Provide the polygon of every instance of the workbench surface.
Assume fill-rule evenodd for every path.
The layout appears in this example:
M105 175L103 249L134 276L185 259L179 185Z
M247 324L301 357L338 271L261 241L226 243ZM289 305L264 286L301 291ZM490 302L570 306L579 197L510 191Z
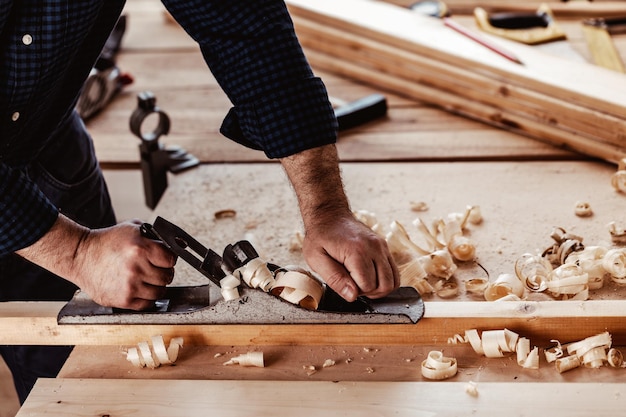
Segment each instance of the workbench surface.
M17 416L62 415L207 415L209 410L217 415L355 415L491 415L497 413L528 416L532 409L548 416L617 415L626 405L623 369L578 369L561 375L542 359L540 370L523 370L512 357L485 360L465 345L450 346L444 342L468 324L439 317L423 323L427 335L414 344L398 339L386 340L350 333L353 343L324 343L324 335L312 328L309 344L304 329L290 343L288 333L280 333L281 344L272 344L272 332L244 341L185 346L175 366L137 370L124 357L131 344L115 345L98 344L98 335L82 334L92 341L76 347L57 380L41 380ZM395 220L403 223L411 235L416 232L412 223L418 216L427 223L473 204L480 207L485 222L469 226L469 237L477 243L477 261L461 265L455 277L461 286L465 279L513 273L515 259L526 252L537 253L552 244L550 235L556 226L583 237L586 244L611 244L607 224L613 221L625 226L626 196L614 191L609 180L616 167L541 142L466 119L428 105L383 92L389 101L389 116L341 134L338 145L347 192L353 209L373 212L385 227ZM244 148L222 137L217 130L230 105L205 65L196 47L178 26L166 20L158 0L128 0L128 29L117 64L136 78L104 112L88 122L104 169L138 169L138 140L128 131L128 120L140 91L151 90L172 121L172 130L163 143L181 146L204 162L200 167L169 177L170 185L153 214L170 219L216 251L243 238L251 240L264 259L282 265L304 264L301 253L289 249L295 232L302 231L296 199L279 164L268 162L262 153ZM624 343L626 332L618 312L625 289L610 283L590 295L592 300L614 302L606 311L606 320L571 317L550 328L569 342L607 330ZM432 348L458 358L460 373L448 383L430 382L422 377L418 366ZM349 101L379 91L333 74L316 71L326 82L330 95ZM543 323L533 316L476 322L509 325L522 336L538 336ZM266 368L246 368L221 365L233 355L261 349L266 357ZM179 261L175 284L205 284L206 280ZM462 292L457 299L445 300L433 295L425 300L439 311L445 303L466 302L485 303ZM586 55L577 26L566 26L573 48ZM584 218L573 213L577 201L589 201L595 215ZM478 383L478 397L465 393L469 380ZM585 311L584 304L562 304L563 311ZM236 210L235 217L217 218L214 214L226 209ZM413 211L414 203L426 203L427 211ZM530 301L548 301L547 295L532 295ZM336 365L323 369L325 359L333 359ZM304 367L312 365L318 371L309 375ZM553 337L544 329L541 343ZM126 329L125 341L133 329Z

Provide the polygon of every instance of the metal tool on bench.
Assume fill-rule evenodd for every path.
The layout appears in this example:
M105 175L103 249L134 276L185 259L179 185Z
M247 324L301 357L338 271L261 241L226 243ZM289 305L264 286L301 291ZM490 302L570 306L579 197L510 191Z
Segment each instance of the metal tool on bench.
M424 315L424 302L415 288L406 287L398 289L382 299L359 298L353 302L346 301L324 283L324 293L316 311L304 309L263 291L242 286L239 300L224 301L219 295L212 295L220 286L220 280L229 272L260 256L250 242L243 240L224 248L223 256L208 248L178 226L158 216L153 225L147 223L141 226L144 236L162 241L173 252L210 280L215 285L203 285L192 287L168 287L167 298L158 302L155 309L147 312L118 311L98 305L80 292L59 312L59 324L102 323L110 324L121 323L131 324L166 323L261 324L296 323L417 323ZM279 269L277 265L268 265L270 270Z
M567 39L566 35L556 22L550 9L546 4L541 4L535 13L507 12L489 14L482 8L478 7L474 9L474 15L477 26L482 30L491 34L526 44L533 45Z
M199 165L199 160L178 146L165 146L159 142L160 135L168 135L170 127L170 120L167 114L156 105L156 97L150 91L145 91L138 94L138 106L131 115L130 122L130 131L142 141L139 146L140 154L140 160L144 189L145 203L149 208L154 209L158 203L168 185L167 172L178 173ZM158 123L152 132L143 132L142 125L147 118L152 115L158 115Z
M612 35L626 33L626 14L624 17L604 18L597 18L587 19L583 21L583 32L593 60L596 65L622 73L626 72L624 62L613 42Z
M126 29L126 15L121 15L105 44L102 51L84 84L76 106L77 111L83 120L87 120L102 110L123 87L133 82L133 78L128 74L121 71L116 63L115 58L121 46L122 39Z
M494 43L490 40L456 22L451 18L451 14L446 4L442 1L422 0L409 5L409 9L421 14L442 19L445 26L453 30L469 39L516 64L523 65L523 62L514 54L501 46Z
M350 102L346 102L333 97L329 98L333 106L338 123L338 130L343 131L358 126L376 119L385 116L387 112L387 102L385 97L380 94L372 94Z
M477 26L487 33L529 45L548 54L561 57L574 62L588 62L585 58L571 46L564 31L560 27L555 20L552 12L547 4L541 4L535 12L506 12L489 14L483 9L479 7L474 9L474 15Z

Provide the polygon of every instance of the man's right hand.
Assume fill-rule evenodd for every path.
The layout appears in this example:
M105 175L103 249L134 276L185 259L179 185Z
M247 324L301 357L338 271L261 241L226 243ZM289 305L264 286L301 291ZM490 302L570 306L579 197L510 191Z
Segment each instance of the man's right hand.
M137 310L149 308L164 295L166 285L172 282L176 257L162 243L141 236L139 223L127 222L103 229L90 230L75 223L63 215L59 215L58 219L49 232L34 244L17 252L20 255L34 263L74 283L100 305Z

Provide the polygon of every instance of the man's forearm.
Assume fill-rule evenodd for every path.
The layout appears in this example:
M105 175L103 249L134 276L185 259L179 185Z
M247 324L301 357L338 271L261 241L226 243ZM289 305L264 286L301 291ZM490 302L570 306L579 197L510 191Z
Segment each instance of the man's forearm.
M327 145L320 147L314 148L280 160L296 193L305 228L307 230L324 221L328 216L347 215L351 212L344 190L339 167L339 160L335 145Z
M27 247L16 252L17 254L47 270L73 282L77 285L81 284L76 282L77 276L73 271L77 257L77 254L81 243L89 233L89 229L79 225L66 217L60 214L51 229L35 243Z

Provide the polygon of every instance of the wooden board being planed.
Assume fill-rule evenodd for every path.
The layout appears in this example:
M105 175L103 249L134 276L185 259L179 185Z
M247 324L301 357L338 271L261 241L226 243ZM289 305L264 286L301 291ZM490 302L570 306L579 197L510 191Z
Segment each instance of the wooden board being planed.
M407 9L376 1L351 0L338 4L328 1L289 0L288 4L296 25L296 30L303 45L313 52L308 54L313 64L417 99L423 100L491 124L510 129L605 160L617 163L626 152L624 109L619 97L626 91L626 80L619 74L582 62L573 62L542 53L531 47L502 39L496 40L521 59L524 65L515 64L444 26L441 20L419 15Z

